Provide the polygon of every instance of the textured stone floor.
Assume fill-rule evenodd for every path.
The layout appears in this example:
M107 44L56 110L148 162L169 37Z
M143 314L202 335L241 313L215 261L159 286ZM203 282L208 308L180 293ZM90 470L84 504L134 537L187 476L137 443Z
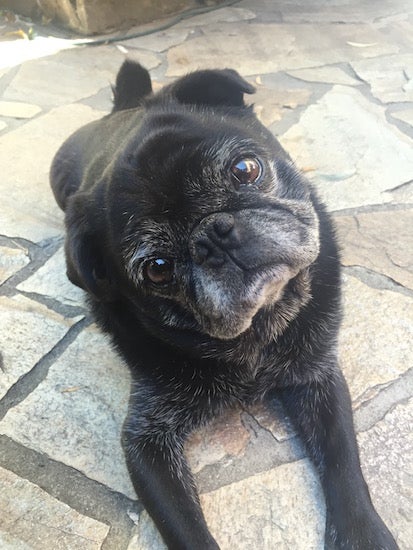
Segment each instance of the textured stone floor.
M0 42L0 350L0 547L7 549L55 549L158 550L164 546L146 513L135 499L118 440L128 398L129 379L126 369L91 322L80 292L65 279L62 218L48 187L49 164L59 144L76 128L110 110L112 81L126 54L138 58L152 73L157 87L195 68L234 67L257 87L255 110L318 188L333 215L342 246L345 315L340 344L340 360L351 389L363 467L376 506L395 535L402 550L413 549L412 429L413 357L413 9L411 0L344 0L330 1L246 0L231 7L190 18L166 30L143 37L95 47L74 47L71 40L44 38ZM275 420L263 408L233 412L192 437L187 452L196 475L207 520L223 550L296 550L322 549L324 509L319 483L301 445L281 411Z

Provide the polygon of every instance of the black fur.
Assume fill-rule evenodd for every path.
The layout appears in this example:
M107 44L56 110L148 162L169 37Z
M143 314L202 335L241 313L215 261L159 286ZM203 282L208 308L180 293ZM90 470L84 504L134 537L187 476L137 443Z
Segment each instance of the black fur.
M218 549L203 516L193 480L182 452L186 435L226 408L279 395L320 473L327 504L326 548L368 550L397 548L395 541L375 511L360 469L348 390L337 364L336 347L340 316L340 271L336 241L329 216L308 183L303 179L273 136L258 122L251 108L244 105L243 96L254 89L233 70L195 72L151 95L150 75L139 64L125 62L116 80L114 112L101 120L87 125L71 136L57 153L51 171L51 184L58 203L66 212L66 255L69 280L87 291L94 316L104 331L108 332L130 368L134 379L128 416L123 430L123 445L131 478L138 494L170 549ZM254 177L246 183L233 174L246 173L245 163L255 167Z

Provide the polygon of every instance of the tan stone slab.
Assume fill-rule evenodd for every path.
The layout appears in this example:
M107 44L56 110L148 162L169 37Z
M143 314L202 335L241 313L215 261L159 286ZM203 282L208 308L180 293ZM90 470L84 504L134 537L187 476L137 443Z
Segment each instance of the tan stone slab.
M413 210L396 210L398 211L363 213L353 216L338 216L335 220L341 245L343 266L363 266L387 276L402 285L413 289Z
M98 550L109 532L109 526L81 514L51 496L36 485L22 478L7 470L0 468L0 484L2 488L0 492L0 543L3 550L43 550L47 549L60 550Z
M41 108L33 104L20 102L0 101L0 116L2 116L19 119L25 119L33 117L41 112Z
M394 535L401 549L410 549L413 538L413 527L412 523L413 513L413 400L410 400L406 403L401 403L396 406L379 422L372 428L366 432L361 433L358 438L360 449L362 467L369 485L373 501L378 511Z
M66 265L64 251L62 247L33 275L18 285L17 289L23 291L47 296L55 299L65 304L76 306L84 306L84 292L68 280L66 273Z
M344 307L344 317L340 334L339 349L340 363L348 383L355 407L375 396L380 389L398 378L412 367L411 358L413 354L413 299L395 292L371 288L354 277L346 275L344 281L343 303Z
M280 139L281 144L288 151L299 168L312 168L308 175L318 188L322 197L330 210L337 210L364 205L392 202L391 189L413 179L413 152L412 141L393 125L387 122L384 108L370 102L356 89L349 87L335 86L315 104L310 106L305 110L298 123L291 127Z
M251 550L251 548L288 550L301 548L322 550L323 546L324 528L324 504L319 483L312 468L306 459L297 462L283 465L267 472L250 477L201 496L201 501L207 522L222 550ZM127 550L163 550L165 546L145 511L137 522L136 530Z
M357 86L362 82L350 76L343 70L341 68L332 66L325 66L323 67L316 67L308 69L302 69L288 72L289 75L295 78L309 82Z
M294 437L296 433L289 418L285 413L285 411L278 401L274 401L271 406L271 410L263 404L254 405L253 407L249 408L249 413L253 415L254 419L258 422L259 426L270 432L275 439L279 442L285 441Z
M241 410L231 411L216 419L205 427L194 432L190 437L186 445L186 455L193 472L196 473L202 470L206 466L216 463L225 458L228 465L235 458L243 454L250 439L250 435L248 431L241 422Z
M413 54L399 54L397 55L379 57L376 59L369 59L354 61L351 64L354 70L361 79L365 81L370 85L372 94L381 101L385 103L413 101Z
M79 47L61 52L52 57L35 60L26 63L21 66L17 74L4 93L4 99L15 101L27 101L28 96L39 105L54 106L72 103L95 94L100 90L115 82L117 72L126 57L115 45L94 47ZM142 64L146 65L148 69L156 67L160 62L156 56L149 52L141 52Z
M258 85L256 89L256 93L246 98L246 102L254 104L254 110L261 122L267 127L281 119L286 112L299 106L307 104L311 95L310 89L300 88L279 87L277 90Z
M63 215L57 206L50 190L49 179L50 164L56 151L67 137L80 126L102 116L101 112L96 111L85 105L78 104L57 108L0 137L0 165L9 167L2 176L2 200L1 233L13 237L21 237L36 242L61 234L63 227L62 221Z
M399 48L381 32L373 27L365 24L335 25L322 24L318 25L307 24L299 25L277 24L270 23L264 24L252 23L247 26L242 23L217 23L203 29L203 34L189 39L184 43L169 50L167 76L179 76L200 68L224 68L229 67L237 70L244 75L264 74L284 70L292 70L367 58L399 52ZM366 48L356 48L348 43L352 41L371 44Z
M51 367L45 380L21 403L10 410L0 424L0 431L22 444L47 455L82 472L87 476L131 497L136 498L126 467L120 442L121 429L127 410L130 380L127 368L111 349L108 341L94 326L83 331Z
M8 390L19 378L32 369L35 364L63 337L70 327L78 319L67 319L38 303L22 296L16 296L12 298L0 297L0 318L1 322L0 339L0 349L2 353L2 368L0 372L0 399Z
M1 284L13 275L30 262L27 249L23 248L13 248L5 246L0 246L0 284Z

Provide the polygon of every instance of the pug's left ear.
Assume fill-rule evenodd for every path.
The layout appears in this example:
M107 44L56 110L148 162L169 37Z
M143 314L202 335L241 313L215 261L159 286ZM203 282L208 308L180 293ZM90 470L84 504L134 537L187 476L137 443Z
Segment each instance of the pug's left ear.
M255 88L245 80L233 69L224 69L222 70L205 70L193 72L164 88L163 93L174 96L180 103L190 104L216 106L244 106L243 93L251 94L255 92Z

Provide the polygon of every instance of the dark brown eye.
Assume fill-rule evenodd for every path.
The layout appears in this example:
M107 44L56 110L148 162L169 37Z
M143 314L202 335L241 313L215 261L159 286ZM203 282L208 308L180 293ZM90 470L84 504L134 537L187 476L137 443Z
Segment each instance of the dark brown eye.
M248 157L240 159L231 166L231 174L237 183L241 185L250 185L259 182L263 172L263 168L261 163L258 159L251 157Z
M171 282L173 276L173 272L174 266L172 261L167 259L157 258L158 259L153 259L146 262L144 268L144 274L147 279L151 282L155 284L165 284Z

